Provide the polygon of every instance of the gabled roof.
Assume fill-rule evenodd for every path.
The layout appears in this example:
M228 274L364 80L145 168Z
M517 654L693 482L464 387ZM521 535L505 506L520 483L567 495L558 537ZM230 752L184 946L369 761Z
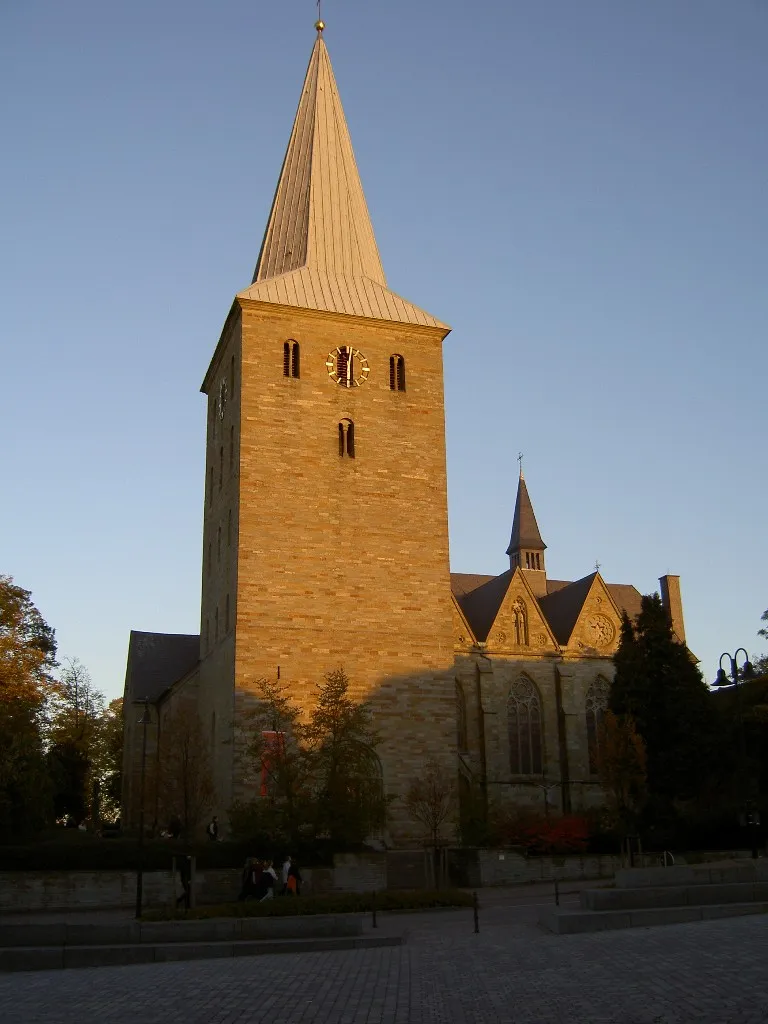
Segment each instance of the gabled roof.
M520 474L513 521L511 539L506 553L509 555L522 550L544 551L546 547L541 537L522 471Z
M486 578L486 581L467 593L460 596L453 585L454 574L451 574L452 588L458 603L471 627L477 641L484 643L492 626L507 590L512 574L510 569L498 576Z
M200 635L151 633L132 630L130 634L126 686L126 695L130 701L139 701L146 698L153 702L159 699L171 686L195 667L199 660Z
M575 625L597 573L593 573L580 580L571 583L541 598L539 603L559 643L564 646L568 644Z
M238 298L439 328L448 331L449 327L388 289L328 52L322 34L318 32L252 283Z
M485 642L507 591L513 570L508 570L498 576L451 573L451 585L452 591L478 642ZM597 573L593 573L575 582L554 580L547 580L547 595L537 600L542 613L558 642L563 646L567 644ZM641 596L634 586L621 584L604 584L619 611L625 611L633 621L640 612Z

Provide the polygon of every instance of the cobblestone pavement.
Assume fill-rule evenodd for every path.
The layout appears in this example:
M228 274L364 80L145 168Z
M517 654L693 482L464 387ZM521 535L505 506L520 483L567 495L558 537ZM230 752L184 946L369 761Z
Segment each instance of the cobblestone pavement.
M382 930L407 930L408 944L400 947L6 975L0 976L0 1020L5 1024L92 1024L295 1024L422 1024L508 1022L518 1024L753 1024L768 1022L768 917L763 916L575 936L552 936L537 929L534 908L495 906L481 912L481 934L473 935L471 912L464 911L380 918Z

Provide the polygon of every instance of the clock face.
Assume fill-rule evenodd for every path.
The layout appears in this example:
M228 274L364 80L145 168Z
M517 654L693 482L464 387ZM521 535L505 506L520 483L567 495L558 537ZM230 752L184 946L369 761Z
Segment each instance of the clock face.
M367 359L359 350L350 346L341 346L330 352L326 361L326 365L330 379L339 385L345 387L353 387L360 386L367 380L370 369Z

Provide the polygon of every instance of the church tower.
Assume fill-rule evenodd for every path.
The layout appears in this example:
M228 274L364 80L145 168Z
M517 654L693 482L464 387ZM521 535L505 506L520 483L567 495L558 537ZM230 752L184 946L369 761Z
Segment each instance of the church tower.
M510 559L510 567L513 571L518 565L524 572L527 580L536 597L543 597L547 595L546 572L544 554L546 546L542 540L521 466L510 542L506 553Z
M259 679L279 677L297 703L309 709L325 673L342 666L351 680L353 696L373 702L385 793L398 795L432 758L455 775L456 745L448 542L442 346L449 327L388 289L320 23L252 283L236 296L202 386L208 401L208 417L201 618L200 711L215 750L217 807L224 814L233 799L254 797L242 787L238 766L238 728ZM392 834L408 832L401 801L392 808Z

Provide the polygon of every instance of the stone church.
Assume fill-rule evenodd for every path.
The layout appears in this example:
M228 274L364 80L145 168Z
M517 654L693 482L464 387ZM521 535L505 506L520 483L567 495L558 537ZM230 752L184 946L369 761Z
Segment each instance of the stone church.
M242 726L258 680L280 678L298 704L310 708L323 675L343 665L356 697L371 701L381 741L377 749L384 792L393 796L387 838L392 843L407 841L414 829L397 797L434 760L462 793L479 792L487 799L569 812L601 800L595 770L597 723L605 705L622 610L636 616L641 596L632 585L606 583L597 571L575 582L549 579L541 534L521 471L508 551L509 569L497 576L449 573L442 346L450 327L389 289L385 277L320 22L253 280L236 294L201 387L208 403L200 635L131 632L126 675L123 822L134 827L138 819L142 738L152 761L164 744L163 723L173 709L187 703L196 709L212 752L216 812L224 822L232 800L259 797L241 769ZM677 635L684 641L679 579L662 577L661 593ZM144 736L135 703L144 699L155 707Z

